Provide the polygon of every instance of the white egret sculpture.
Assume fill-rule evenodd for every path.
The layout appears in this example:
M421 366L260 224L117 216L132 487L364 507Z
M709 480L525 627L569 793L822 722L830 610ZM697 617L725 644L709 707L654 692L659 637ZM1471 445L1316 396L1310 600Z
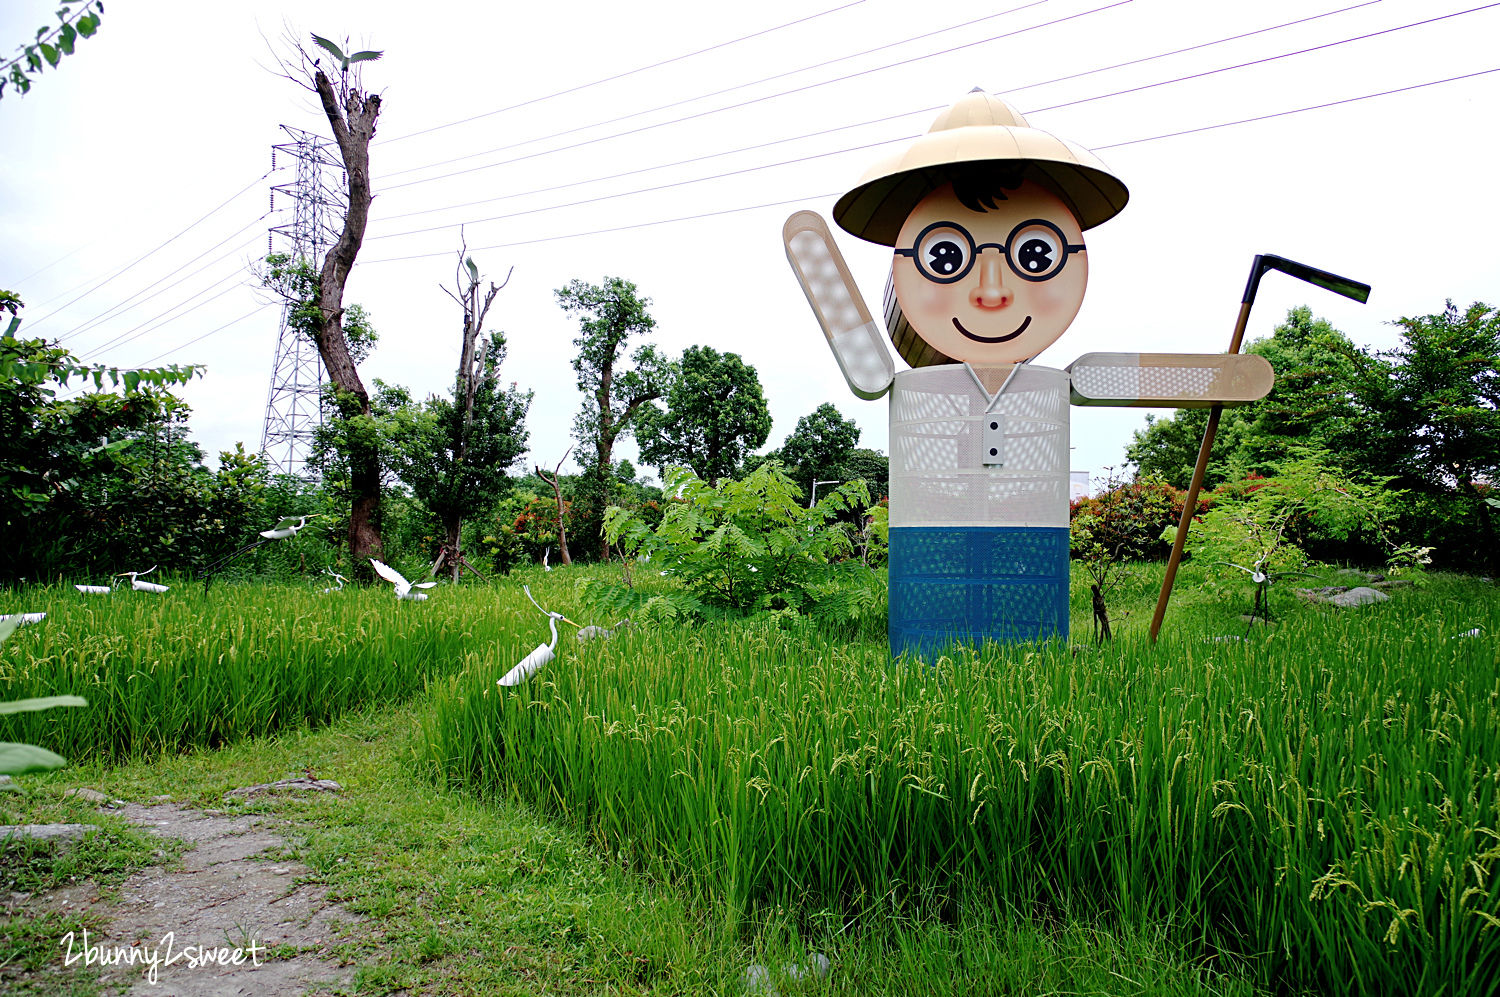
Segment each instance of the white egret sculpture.
M1269 589L1273 583L1284 578L1295 576L1314 577L1310 573L1298 571L1268 572L1264 569L1264 560L1257 560L1251 569L1232 562L1222 561L1217 563L1240 570L1248 575L1255 586L1255 592L1250 617L1269 620Z
M424 601L429 597L423 592L411 591L415 589L426 589L436 586L436 582L410 583L396 570L376 559L370 558L372 565L377 574L394 585L396 594L397 600Z
M130 571L118 573L118 577L130 577L132 590L159 593L163 593L169 590L168 586L150 582L141 581L140 576L147 575L156 570L157 566L153 566L153 568L143 572Z
M593 640L609 640L619 631L632 625L630 618L624 618L614 627L608 629L594 625L582 627L576 635L576 640L581 643Z
M113 591L111 586L90 585L75 584L75 589L84 594L93 594L97 595L104 594L109 594Z
M307 514L283 517L271 529L259 531L258 535L262 538L239 549L202 569L198 575L204 579L206 595L210 587L215 572L220 568L252 550L268 542L289 538L307 526L307 521L313 518L318 518L323 514Z
M548 571L552 570L549 565L550 545L544 549L544 554L542 564L544 571Z
M520 684L553 659L558 636L556 621L562 620L575 626L580 626L562 614L543 609L530 594L528 586L523 586L523 590L528 598L537 609L548 616L551 635L551 643L540 645L497 681L497 685L504 687L512 687Z
M18 626L23 626L36 624L42 622L47 615L44 611L39 613L32 613L0 615L0 625L13 622Z
M293 536L307 525L307 521L312 518L319 518L319 514L310 514L306 515L282 517L270 530L260 531L259 536L271 540L285 539Z
M342 590L344 584L348 579L329 568L325 568L324 573L335 579L336 587L332 588L323 588L323 593L328 593Z

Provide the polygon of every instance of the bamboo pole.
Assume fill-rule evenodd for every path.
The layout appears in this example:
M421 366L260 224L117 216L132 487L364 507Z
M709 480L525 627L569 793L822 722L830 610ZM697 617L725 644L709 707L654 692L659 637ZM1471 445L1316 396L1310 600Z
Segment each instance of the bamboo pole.
M1156 641L1172 591L1210 456L1223 406L1214 404L1210 410L1207 424L1177 530L1162 586L1150 626L1150 641ZM1261 257L1257 255L1252 272L1252 285L1241 305L1228 352L1233 355L1239 352L1253 301L1254 278L1259 272Z

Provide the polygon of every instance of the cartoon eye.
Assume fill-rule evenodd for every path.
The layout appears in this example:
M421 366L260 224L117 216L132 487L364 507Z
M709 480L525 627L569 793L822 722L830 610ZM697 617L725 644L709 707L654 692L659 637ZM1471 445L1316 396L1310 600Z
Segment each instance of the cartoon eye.
M1036 221L1022 227L1012 235L1009 245L1010 259L1017 272L1027 278L1037 280L1052 276L1060 269L1065 258L1064 242L1060 232L1051 226Z
M969 267L972 256L972 245L967 237L959 230L953 227L943 225L933 227L924 233L917 248L917 258L922 269L930 276L940 280L955 278L966 272Z

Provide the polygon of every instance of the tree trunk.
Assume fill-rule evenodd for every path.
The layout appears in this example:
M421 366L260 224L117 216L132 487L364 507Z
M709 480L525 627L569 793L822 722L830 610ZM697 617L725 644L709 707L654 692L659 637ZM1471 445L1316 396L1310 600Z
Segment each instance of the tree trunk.
M370 415L370 398L349 352L347 339L342 326L344 289L362 243L372 200L369 171L369 150L381 104L380 97L349 88L337 96L327 75L318 70L314 77L316 91L340 149L348 181L348 204L341 235L322 263L317 303L322 317L316 341L330 380L336 387L340 416ZM380 528L380 456L376 446L358 446L349 453L352 498L348 538L351 557L362 574L368 571L367 558L382 555Z
M538 464L534 466L537 476L553 486L557 504L558 514L557 522L558 542L560 556L564 565L571 565L572 561L567 544L565 521L565 508L560 489L560 471L561 463L565 461L572 450L571 446L554 470L552 479L548 479Z
M1101 588L1098 584L1090 584L1091 598L1095 627L1096 641L1106 641L1112 639L1111 629L1106 605Z

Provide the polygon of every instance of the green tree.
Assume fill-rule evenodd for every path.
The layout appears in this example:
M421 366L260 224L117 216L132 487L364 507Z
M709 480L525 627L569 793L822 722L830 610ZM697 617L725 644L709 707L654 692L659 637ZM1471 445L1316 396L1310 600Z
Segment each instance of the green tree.
M574 555L598 556L602 550L601 528L606 507L612 502L615 491L612 458L614 443L636 429L644 406L662 396L673 374L673 365L651 344L642 344L626 356L631 339L649 334L656 324L648 312L650 300L640 296L633 282L610 276L597 287L576 279L554 293L565 313L578 316L580 333L572 342L578 350L573 362L578 388L586 398L574 422L574 434L580 445L578 458L585 472L576 490L569 533Z
M801 418L782 446L767 456L781 461L789 475L808 498L815 482L827 480L843 481L862 432L852 420L844 418L832 403L823 403L811 413Z
M748 453L764 444L772 423L756 371L734 353L720 353L708 346L691 346L685 349L664 398L665 410L652 403L642 409L638 434L642 460L659 468L664 477L667 465L682 465L691 469L700 479L715 484L722 478L733 476Z
M575 436L589 455L582 454L587 465L610 468L616 440L635 431L644 406L663 395L672 372L671 364L650 344L640 345L625 359L630 339L651 333L656 323L649 313L650 299L640 297L635 284L622 278L607 277L602 285L591 285L576 279L554 293L564 312L579 317L580 334L572 341L578 352L572 363L579 388L587 397L574 423Z
M1372 474L1395 475L1394 484L1408 491L1402 502L1400 532L1411 543L1433 547L1441 563L1451 567L1494 569L1500 565L1500 529L1495 508L1483 500L1500 479L1500 311L1479 301L1461 311L1450 301L1441 313L1397 319L1402 341L1393 351L1358 355L1359 373L1354 387L1363 420L1346 440L1345 459Z
M1266 357L1277 376L1270 395L1250 405L1224 409L1205 477L1204 487L1212 488L1250 473L1268 474L1291 443L1341 450L1349 434L1358 429L1359 415L1352 390L1358 351L1347 337L1303 305L1290 310L1285 321L1277 326L1270 337L1250 343L1245 351ZM1148 415L1146 427L1136 431L1125 455L1144 474L1156 476L1179 489L1188 488L1208 418L1207 409L1184 409L1164 419Z
M493 506L510 484L509 472L526 451L527 435L524 423L532 394L499 384L499 369L506 353L503 334L492 334L475 360L477 380L467 380L461 371L453 399L432 396L421 406L407 406L394 411L387 429L390 467L442 526L444 550L439 556L456 582L462 559L461 528L464 520Z
M859 447L855 447L841 465L839 478L846 481L865 480L873 501L877 502L887 497L889 493L889 464L887 456L874 449Z
M6 83L13 85L17 93L26 94L32 85L30 74L40 74L45 66L55 68L63 56L73 54L78 39L92 37L100 26L103 7L102 0L58 0L58 25L54 27L45 25L36 31L35 40L19 47L17 55L0 62L0 97L4 96Z
M40 340L0 336L0 519L10 539L0 556L0 575L33 577L65 567L75 571L110 560L128 548L128 530L113 529L124 519L134 523L159 511L149 497L135 494L143 479L192 486L201 452L187 444L180 419L186 408L165 389L198 375L199 368L174 366L147 370L123 370L78 364L68 351ZM79 379L97 390L64 400L57 394ZM106 384L122 393L102 390Z

